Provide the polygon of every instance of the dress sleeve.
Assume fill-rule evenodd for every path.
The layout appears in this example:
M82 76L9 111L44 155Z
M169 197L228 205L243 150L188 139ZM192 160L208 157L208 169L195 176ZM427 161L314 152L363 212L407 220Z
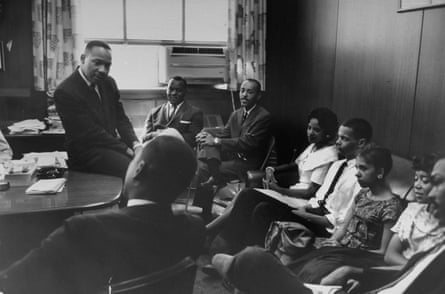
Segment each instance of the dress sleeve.
M327 172L328 171L331 164L332 163L329 163L318 167L314 169L311 175L310 180L313 183L320 185L322 185L326 176Z
M389 222L393 222L397 221L399 216L400 216L402 210L402 206L400 201L397 199L392 199L394 200L390 200L388 204L382 209L382 217L381 219L383 223Z

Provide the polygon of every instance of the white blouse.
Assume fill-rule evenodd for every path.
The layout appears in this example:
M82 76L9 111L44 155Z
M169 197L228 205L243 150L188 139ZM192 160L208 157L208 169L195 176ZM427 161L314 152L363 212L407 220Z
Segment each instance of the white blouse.
M312 183L322 185L328 170L332 162L336 161L338 158L338 152L335 146L326 146L320 149L315 149L315 144L310 144L298 157L294 162L298 165L299 175L299 182L296 184L290 187L290 189L294 188L304 188L308 187Z
M439 225L438 220L427 211L427 204L421 204L413 202L415 203L409 203L407 207L401 215L396 223L391 230L397 234L404 247L403 256L408 259L417 253L426 251L440 243L445 241L445 228L440 226Z

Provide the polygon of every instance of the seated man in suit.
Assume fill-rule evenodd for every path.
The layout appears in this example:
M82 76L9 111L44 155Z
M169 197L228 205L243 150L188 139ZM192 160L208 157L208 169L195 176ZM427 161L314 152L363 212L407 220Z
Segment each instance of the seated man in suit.
M346 286L359 276L363 276L363 280L367 285L370 280L377 282L374 286L379 288L366 293L386 294L395 293L445 293L445 281L442 274L445 269L445 244L441 242L428 251L414 255L403 268L391 267L380 269L364 269L348 266L340 267L322 279L321 283L325 285L335 285ZM213 263L219 272L228 279L238 288L249 293L261 294L272 293L292 294L301 293L320 293L312 290L310 285L303 285L294 273L283 265L274 256L262 249L250 247L233 257L229 255L219 254L214 257ZM439 223L444 229L442 233L445 234L445 158L441 158L435 165L432 172L432 189L428 195L430 204L429 210L438 219ZM351 284L357 286L356 281ZM365 293L359 289L359 293Z
M108 76L112 59L109 45L101 41L90 41L86 46L85 50L81 57L81 66L58 86L54 95L56 107L66 132L66 145L69 157L70 168L91 172L108 174L124 178L129 163L134 155L135 148L141 146L120 101L120 94L114 79Z
M166 91L168 102L165 103L151 110L147 117L145 124L145 132L141 139L144 142L150 139L156 132L165 128L173 128L179 131L182 135L187 143L192 147L196 146L195 137L203 127L203 114L201 110L187 103L185 100L187 89L187 85L186 80L179 76L175 76L169 80Z
M8 160L12 159L12 155L13 155L12 151L7 141L3 135L3 134L0 130L0 163L6 160Z
M174 264L187 256L198 257L204 241L204 224L199 218L184 214L173 214L171 204L176 198L189 184L196 170L196 157L191 148L182 140L170 135L160 135L144 144L141 151L137 153L128 168L123 188L123 195L129 199L128 206L117 211L110 211L94 214L77 215L65 221L63 225L55 231L35 249L0 274L0 289L6 293L86 293L97 293L97 289L106 285L111 277L113 282L118 282L159 270Z
M211 185L224 183L230 180L239 178L244 179L247 171L251 169L258 169L265 157L268 145L271 135L270 131L271 117L270 113L262 107L257 104L261 97L261 85L256 79L247 79L241 84L240 93L241 108L235 111L231 114L227 123L220 134L215 134L205 131L201 132L195 137L199 145L198 158L200 162L198 174L200 181L206 180L197 190L195 197L195 204L204 208L204 217L208 217L211 213L211 209L213 198Z

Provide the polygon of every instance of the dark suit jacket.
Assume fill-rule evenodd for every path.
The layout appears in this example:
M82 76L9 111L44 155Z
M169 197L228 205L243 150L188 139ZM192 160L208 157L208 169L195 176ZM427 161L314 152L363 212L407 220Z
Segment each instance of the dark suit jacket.
M251 166L258 168L263 161L267 151L268 145L270 139L271 133L270 127L271 123L271 114L261 106L257 105L248 116L244 122L242 122L243 108L238 109L231 114L222 132L218 134L213 134L222 139L221 140L221 152L231 154L232 158L237 158L238 154ZM209 147L211 148L204 148L197 157L218 157L216 148Z
M140 206L128 207L116 212L110 212L75 216L67 220L64 225L52 233L47 239L42 242L41 247L33 250L25 257L0 274L0 288L9 294L18 293L56 293L60 294L67 293L94 293L94 289L106 285L111 275L113 283L155 271L173 264L187 256L196 256L200 253L205 234L203 222L199 218L183 215L173 215L170 209L156 204L147 204Z
M114 80L110 76L98 86L101 94L101 99L99 99L96 92L87 85L77 70L61 83L57 88L54 95L56 107L62 121L66 134L66 143L68 152L71 158L82 161L82 156L92 148L109 148L124 153L128 147L132 148L132 143L138 140L131 124L123 109L120 99L119 91Z
M168 127L177 129L181 134L186 142L192 147L196 146L195 139L196 134L203 128L203 112L198 108L191 105L184 101L180 108L176 112L172 119L168 121L168 111L167 102L151 110L148 115L145 124L145 132L143 138L145 142L151 132Z

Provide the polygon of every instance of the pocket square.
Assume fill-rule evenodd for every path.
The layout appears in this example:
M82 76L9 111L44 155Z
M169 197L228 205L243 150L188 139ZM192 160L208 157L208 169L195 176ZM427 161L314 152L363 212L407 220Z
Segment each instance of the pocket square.
M192 122L190 121L180 120L180 123L183 124L192 124Z

